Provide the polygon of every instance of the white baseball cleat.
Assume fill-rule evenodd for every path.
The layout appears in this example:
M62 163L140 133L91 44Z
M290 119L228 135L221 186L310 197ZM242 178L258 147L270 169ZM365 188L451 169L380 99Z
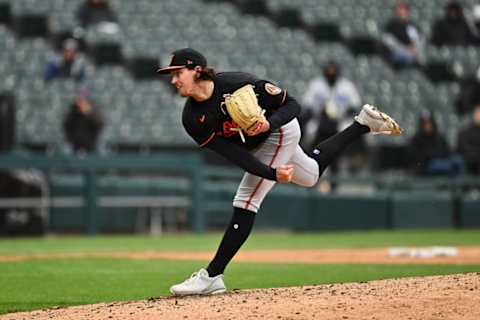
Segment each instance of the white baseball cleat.
M226 291L226 288L223 279L223 274L214 277L210 277L207 271L202 268L197 272L193 273L191 277L179 284L174 285L170 288L170 292L175 295L205 295L222 293Z
M370 133L375 134L400 135L402 130L395 120L386 114L380 111L374 106L367 104L365 104L359 114L354 118L357 122L370 128Z

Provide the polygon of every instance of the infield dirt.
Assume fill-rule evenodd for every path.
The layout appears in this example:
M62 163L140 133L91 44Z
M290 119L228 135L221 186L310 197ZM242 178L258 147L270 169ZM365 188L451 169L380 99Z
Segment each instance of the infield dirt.
M480 265L480 246L463 246L455 248L456 254L452 256L441 255L429 257L390 256L388 248L356 248L334 249L288 250L245 250L240 252L235 256L234 261L251 262L319 264L326 264L330 263L339 264L469 264ZM139 259L160 259L183 260L199 260L208 261L214 256L214 252L206 251L136 251L114 252L101 251L97 252L55 253L45 253L22 255L0 256L0 262L19 261L37 259L80 258L97 257Z

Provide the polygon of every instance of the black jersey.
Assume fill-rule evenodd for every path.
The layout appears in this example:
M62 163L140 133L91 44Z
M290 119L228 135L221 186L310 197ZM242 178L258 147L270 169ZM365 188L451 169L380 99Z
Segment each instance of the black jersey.
M296 114L288 115L289 119L285 119L281 112L274 116L275 113L284 105L287 100L287 92L268 81L261 80L250 74L239 72L224 72L217 74L214 80L214 90L212 95L207 101L197 102L192 97L188 98L183 109L182 120L183 125L188 133L201 147L218 137L222 137L233 143L249 150L253 149L266 140L270 133L296 116ZM238 131L232 131L231 128L237 128L238 126L232 119L227 112L223 104L225 94L230 94L246 84L252 84L257 95L259 106L266 110L265 115L270 123L270 132L266 132L253 136L245 135L245 144L241 139Z

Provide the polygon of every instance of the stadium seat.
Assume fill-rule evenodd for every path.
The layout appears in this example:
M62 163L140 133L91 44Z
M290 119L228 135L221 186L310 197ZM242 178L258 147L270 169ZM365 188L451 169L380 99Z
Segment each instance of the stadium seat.
M322 65L329 59L336 59L342 67L343 74L357 84L362 95L362 100L377 103L386 111L392 113L407 129L405 137L394 140L403 142L414 133L418 113L425 107L452 108L453 99L458 92L454 84L431 81L448 80L460 70L465 74L476 69L480 58L477 47L457 48L438 48L426 45L425 69L394 71L378 56L377 39L385 22L393 13L396 0L365 0L361 4L347 0L266 0L264 10L275 13L293 9L296 20L308 25L310 29L279 27L263 13L250 11L262 7L250 7L242 12L236 5L245 1L165 0L161 1L141 0L109 0L120 18L121 32L115 38L89 30L85 35L91 50L87 52L88 90L102 105L102 110L109 114L105 131L105 141L153 141L164 143L192 144L178 121L183 100L173 94L167 78L161 81L154 78L138 80L133 77L143 75L138 68L129 68L141 61L146 73L157 65L159 60L166 61L171 50L181 47L191 46L206 54L211 65L221 71L236 70L248 71L286 87L290 94L300 99L310 79L320 74ZM21 106L18 115L19 123L34 122L20 128L19 139L41 139L32 134L43 118L30 115L30 109L36 102L48 104L52 110L46 113L50 117L58 116L63 104L77 93L80 85L70 81L56 81L46 86L41 79L45 62L52 50L46 38L17 40L11 31L0 25L0 72L4 75L0 83L1 88L15 88ZM58 34L64 31L73 31L76 25L75 12L82 0L16 0L8 2L13 16L43 15L51 28L41 32L45 36L50 31ZM443 5L429 0L409 1L413 19L428 37L432 21L443 15ZM111 58L98 43L117 44L114 61L121 63L123 58L131 63L118 66L103 65ZM58 133L42 129L43 139L58 140ZM455 127L455 119L448 114L441 122ZM375 139L375 143L384 143L387 139ZM474 1L465 1L465 6L472 6ZM138 70L139 74L130 74L128 70ZM46 96L35 99L43 90ZM132 133L137 126L143 128Z
M268 14L268 8L264 0L236 0L237 5L240 7L243 12L247 14L259 16Z
M15 120L16 107L15 100L15 96L10 92L0 92L0 153L12 150L14 148L16 131Z
M15 17L14 24L14 28L17 35L24 38L31 37L47 37L49 34L48 20L47 16L41 14L33 13L23 14Z
M339 27L336 23L332 22L316 22L309 28L310 32L314 38L318 41L328 41L335 42L342 41L343 38Z
M153 58L149 57L142 57L138 56L128 61L128 68L133 77L138 80L156 78L158 78L158 74L156 72L156 67L158 64L158 59Z
M12 21L12 17L10 4L8 3L0 3L0 24L6 25L10 25Z
M453 81L457 80L457 76L454 70L452 65L445 62L439 61L428 61L423 67L424 72L431 81L436 83L440 82L444 82Z
M358 36L353 36L348 39L348 45L350 49L354 55L374 55L379 53L379 42L375 38L365 35L360 35Z
M273 13L273 19L278 26L282 27L295 28L299 28L303 27L303 20L302 20L300 12L298 10L291 8L285 8Z
M124 63L124 59L121 48L121 45L117 43L104 43L100 42L90 45L89 46L89 53L93 58L96 65L109 65L122 64Z

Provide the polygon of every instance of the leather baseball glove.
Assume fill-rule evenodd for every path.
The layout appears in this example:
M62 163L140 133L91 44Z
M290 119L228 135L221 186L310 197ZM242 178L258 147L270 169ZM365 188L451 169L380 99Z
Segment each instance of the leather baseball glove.
M265 110L260 107L255 93L254 88L250 83L229 94L225 95L225 105L229 115L238 125L240 127L230 129L233 131L238 131L243 142L245 142L245 138L243 132L245 132L258 123L267 121L264 115Z

